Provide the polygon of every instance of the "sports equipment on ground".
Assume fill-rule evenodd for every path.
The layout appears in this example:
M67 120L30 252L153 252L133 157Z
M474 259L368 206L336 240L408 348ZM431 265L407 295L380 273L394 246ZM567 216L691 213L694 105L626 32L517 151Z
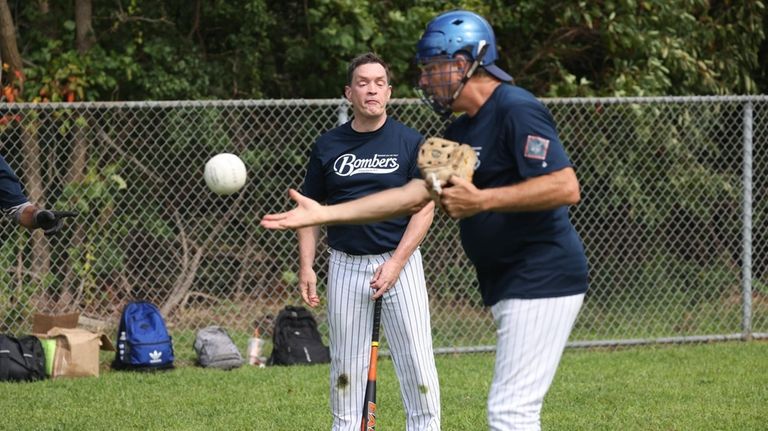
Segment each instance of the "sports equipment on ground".
M221 153L212 157L206 162L204 172L204 179L208 187L215 193L221 195L230 195L240 190L245 184L247 177L246 167L242 160L236 155L229 153Z
M477 160L477 156L475 152L469 145L431 136L422 145L419 151L417 162L423 178L432 186L432 197L436 200L443 187L451 176L456 175L471 182Z
M30 335L17 338L11 336L0 334L0 381L31 381L44 379L46 377L45 370L45 356L42 345L39 339Z
M243 357L234 342L225 329L218 326L209 326L198 330L193 346L197 356L197 363L201 366L207 368L215 368L227 370L237 368L243 365Z
M371 431L375 430L377 413L376 404L377 363L378 354L382 299L378 298L375 302L370 358L367 384L364 398L362 414L361 431Z
M172 339L168 332L163 318L159 310L154 304L144 301L134 301L129 303L124 307L121 317L118 332L116 357L112 364L113 369L145 370L166 369L173 368L174 356Z
M286 306L277 316L273 333L273 349L267 365L286 365L330 363L329 348L323 344L321 335L318 329L316 320L310 311L300 306Z

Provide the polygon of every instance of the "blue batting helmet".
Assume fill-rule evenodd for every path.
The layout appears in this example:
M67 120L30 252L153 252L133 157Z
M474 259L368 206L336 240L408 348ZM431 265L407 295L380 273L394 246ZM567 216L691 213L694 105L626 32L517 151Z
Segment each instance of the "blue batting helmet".
M482 45L487 43L488 47L479 65L489 73L502 81L512 81L512 77L507 73L494 64L498 57L495 36L492 28L488 22L478 14L464 10L455 10L441 14L428 23L426 30L418 42L416 58L417 62L423 63L434 57L453 57L459 53L463 53L475 60Z

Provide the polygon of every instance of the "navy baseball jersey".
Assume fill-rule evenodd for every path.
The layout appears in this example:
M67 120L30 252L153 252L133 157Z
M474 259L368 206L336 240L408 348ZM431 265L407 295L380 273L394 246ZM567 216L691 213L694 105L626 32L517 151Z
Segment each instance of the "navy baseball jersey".
M27 197L24 195L18 178L2 156L0 156L0 209L8 209L15 206L20 205L28 201Z
M535 212L483 212L460 221L461 240L468 256L476 268L483 301L487 305L492 305L503 299L556 297L584 293L587 289L587 264L581 240L569 219L568 207L564 206L552 210ZM474 117L463 115L450 125L445 133L445 138L471 145L478 153L478 163L473 178L474 185L481 189L509 185L572 166L559 138L549 110L528 91L510 84L500 84Z
M418 178L417 155L423 136L416 131L391 118L387 118L385 124L376 131L360 133L353 130L350 121L320 136L313 146L301 192L312 199L329 204L345 202L383 190L404 185L414 177ZM396 249L411 217L400 217L376 223L353 225L332 225L327 228L328 245L332 248L353 255L379 254Z

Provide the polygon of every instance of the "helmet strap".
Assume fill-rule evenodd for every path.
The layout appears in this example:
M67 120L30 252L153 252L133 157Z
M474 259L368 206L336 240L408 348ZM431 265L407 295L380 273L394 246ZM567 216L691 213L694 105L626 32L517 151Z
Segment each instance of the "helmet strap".
M449 107L457 99L463 89L465 85L468 81L474 74L481 63L489 46L485 40L481 40L478 44L478 52L475 59L470 66L460 81L458 86L456 90L453 94L448 105Z

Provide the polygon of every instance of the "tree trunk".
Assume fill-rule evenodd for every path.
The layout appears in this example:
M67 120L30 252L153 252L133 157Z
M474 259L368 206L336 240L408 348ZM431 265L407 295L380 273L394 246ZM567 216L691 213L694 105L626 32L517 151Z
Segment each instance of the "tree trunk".
M76 42L77 51L82 55L88 52L95 42L95 38L92 25L92 0L75 0Z
M62 36L60 31L60 27L57 20L58 18L56 14L52 14L50 8L50 2L47 0L39 0L39 5L38 9L40 16L35 20L34 27L40 31L46 38L53 40L60 40Z
M41 175L42 170L41 161L41 151L38 132L39 122L33 121L23 126L22 138L23 146L23 164L24 168L23 181L25 191L30 201L42 206L44 201L44 190ZM44 236L41 230L37 229L32 233L32 262L30 270L35 274L41 277L46 276L50 270L50 252L47 239Z
M239 210L241 204L243 199L244 193L240 193L233 204L230 206L210 232L204 244L200 245L193 244L188 238L185 231L186 227L184 222L177 211L174 211L174 218L180 233L179 238L179 242L182 248L182 256L179 263L181 268L180 273L168 297L160 308L163 315L167 317L171 315L187 296L193 285L199 268L206 251L209 250L214 238L217 238L226 225ZM195 249L192 255L193 248Z
M66 184L78 183L84 180L87 163L89 148L89 143L86 136L89 129L87 118L80 117L74 122L73 131L73 145L70 165L65 180ZM59 307L70 307L77 308L83 295L82 286L82 280L78 278L76 271L73 264L71 256L64 269L65 276L62 285L62 295ZM82 249L86 241L87 227L82 223L73 223L70 227L72 231L68 247L74 249ZM85 253L81 253L80 259L85 259ZM81 111L74 111L76 115ZM86 112L82 112L84 117ZM70 301L73 303L64 303Z
M89 149L89 143L87 137L89 126L87 111L77 111L73 111L77 117L73 123L72 134L73 138L72 153L70 158L71 162L65 180L67 184L81 182L84 177L87 165ZM92 0L75 0L76 44L78 52L81 56L86 54L95 42L92 26ZM64 280L62 284L62 294L60 306L78 308L84 294L82 280L78 279L77 274L70 261L66 266ZM73 228L69 246L74 249L82 249L86 241L86 226L77 223ZM81 254L80 259L85 259L85 253Z
M67 183L82 181L87 163L87 157L89 150L89 143L86 135L89 129L89 119L86 111L79 111L83 113L73 122L73 147L71 159L72 161L66 179ZM95 42L92 26L92 0L76 0L75 4L76 36L76 43L79 54L83 55L87 53Z
M21 91L23 87L24 76L21 56L18 50L15 29L10 9L6 0L0 0L0 54L2 58L2 62L9 65L8 74L4 76L4 81L3 85L15 85Z

